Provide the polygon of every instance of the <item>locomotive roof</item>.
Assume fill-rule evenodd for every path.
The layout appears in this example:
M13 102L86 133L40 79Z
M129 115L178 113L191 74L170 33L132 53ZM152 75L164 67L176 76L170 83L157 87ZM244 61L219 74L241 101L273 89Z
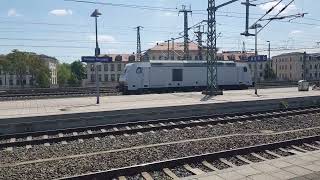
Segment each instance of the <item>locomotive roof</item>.
M179 60L150 60L151 65L152 64L157 63L167 64L166 63L170 64L168 63L184 64L193 64L197 63L198 64L204 64L207 62L205 61L193 61L189 60L185 61ZM217 61L218 63L223 64L235 64L235 62L233 61Z
M150 66L186 66L184 67L189 66L206 66L207 62L205 61L167 61L159 60L149 61ZM236 66L236 63L232 61L218 61L218 66Z

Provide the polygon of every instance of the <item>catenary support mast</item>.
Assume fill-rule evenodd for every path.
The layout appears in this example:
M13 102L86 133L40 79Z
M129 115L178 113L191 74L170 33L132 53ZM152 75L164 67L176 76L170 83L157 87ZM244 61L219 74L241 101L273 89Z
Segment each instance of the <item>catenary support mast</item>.
M185 5L183 5L181 11L180 9L179 13L183 13L184 15L184 53L183 60L188 60L190 59L189 50L189 40L188 29L189 31L188 24L188 13L192 13L191 8L188 10L187 10Z

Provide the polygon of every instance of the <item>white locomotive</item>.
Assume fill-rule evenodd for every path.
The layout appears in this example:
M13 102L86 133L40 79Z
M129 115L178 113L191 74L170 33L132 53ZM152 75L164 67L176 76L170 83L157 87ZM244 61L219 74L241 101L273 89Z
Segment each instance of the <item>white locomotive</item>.
M124 72L120 77L119 82L119 90L124 93L150 91L162 91L169 92L173 90L177 90L181 91L186 90L204 90L207 85L207 70L206 61L152 61L148 62L142 62L130 63L126 65ZM231 61L218 61L217 71L218 69L218 84L220 89L245 89L252 85L252 79L250 70L248 67L247 63L239 63Z

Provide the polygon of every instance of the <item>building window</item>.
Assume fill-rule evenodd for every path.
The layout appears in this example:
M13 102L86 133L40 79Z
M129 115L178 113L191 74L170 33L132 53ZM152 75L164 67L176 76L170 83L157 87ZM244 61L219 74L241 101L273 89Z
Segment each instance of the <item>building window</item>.
M91 82L95 82L95 75L93 74L91 74Z
M117 82L119 82L120 76L120 74L117 74Z
M100 83L102 80L102 75L100 74L98 75L99 81Z
M312 80L312 73L309 74L311 75L309 75Z
M121 55L117 55L115 58L115 61L122 61L122 56Z
M315 78L317 78L318 74L316 73L314 73Z
M176 58L173 56L171 56L171 60L174 60Z
M152 59L155 60L156 59L155 56L152 56Z
M285 65L285 70L287 70L287 65Z
M9 81L9 85L13 85L13 80L11 78Z
M115 69L114 64L111 64L111 71L113 72Z
M317 69L318 67L319 66L315 65L314 68Z
M195 56L195 60L198 60L198 56Z
M99 72L102 70L102 66L101 65L97 65L97 68Z
M312 69L312 65L310 65L310 71Z
M91 64L90 66L91 72L94 72L94 64Z
M23 85L26 85L26 79L23 80ZM52 84L55 84L56 83L54 78L54 83Z
M119 72L123 69L121 69L121 64L119 64L117 65L117 69Z
M20 81L18 80L16 80L16 85L20 85Z
M104 71L108 71L108 67L109 65L108 64L104 64Z
M249 65L249 69L251 70L252 69L252 65L250 63Z
M108 74L105 74L104 76L104 80L106 83L109 79L109 78Z
M292 65L290 65L290 70L292 70Z
M111 74L111 81L114 82L115 80L115 74Z
M260 74L260 78L263 77L263 73L261 71Z
M260 68L261 71L263 69L263 65L261 63L259 68Z
M1 87L3 83L2 82L2 78L0 78L0 85Z

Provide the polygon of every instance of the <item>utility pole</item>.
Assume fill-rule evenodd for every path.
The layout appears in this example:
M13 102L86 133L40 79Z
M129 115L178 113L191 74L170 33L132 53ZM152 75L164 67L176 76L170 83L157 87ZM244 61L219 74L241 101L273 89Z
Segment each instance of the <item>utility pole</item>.
M182 13L184 14L184 54L183 58L184 60L188 60L190 56L189 55L189 42L188 29L189 31L188 24L188 13L191 13L192 14L191 8L188 10L187 10L185 5L182 5L182 8L179 12L179 14Z
M304 76L303 79L306 80L307 80L307 69L306 65L307 55L305 51L303 54L303 68L304 66L303 71Z
M252 34L250 34L248 28L249 30L249 10L250 6L257 6L253 4L251 4L249 0L246 0L246 2L240 3L246 6L246 19L245 28L245 32L243 33L241 33L241 35L248 36L252 36Z
M246 49L245 42L243 40L242 47L242 53L245 54L246 54Z
M166 43L167 41L167 60L169 60L170 56L170 41L173 39L165 41Z
M204 33L204 29L203 31L204 27L200 25L198 27L198 31L193 32L195 33L197 37L198 49L198 54L199 60L203 60L202 52L203 50L203 48L202 41L203 43L202 36Z
M267 62L269 70L270 72L272 70L271 65L271 44L270 43L272 42L268 41L267 40L268 44L268 62ZM267 75L267 80L269 77L268 78L269 74L267 74Z
M175 52L174 44L175 46L174 42L175 44L175 39L173 38L171 38L172 44L172 49L171 47L172 53L172 60L176 59L174 57L175 53L174 50Z
M277 13L273 17L265 19L262 19L266 16L272 11L274 10L276 6L278 6L281 2L282 1L275 2L277 3L273 6L260 18L251 26L250 25L250 29L255 29L255 35L254 33L255 39L255 56L257 57L258 54L257 49L257 40L258 40L257 36L271 21L279 19L282 19L294 17L297 18L297 17L301 17L305 16L301 14L296 15L292 15L288 16L278 17L278 15L282 13L285 9L289 7L289 5L293 3L295 1L293 0L292 0L287 4ZM258 85L257 78L257 62L255 59L255 64L254 81L255 93L258 97L257 83ZM263 25L257 23L260 21L264 21L262 20L267 20L268 22L262 26ZM246 18L248 22L249 17L247 16ZM256 29L260 28L259 31ZM248 33L247 35L252 35ZM241 34L244 35L246 34Z
M140 26L138 26L134 29L137 29L137 53L136 51L137 56L137 60L141 61L141 43L140 34L140 30L144 27Z

